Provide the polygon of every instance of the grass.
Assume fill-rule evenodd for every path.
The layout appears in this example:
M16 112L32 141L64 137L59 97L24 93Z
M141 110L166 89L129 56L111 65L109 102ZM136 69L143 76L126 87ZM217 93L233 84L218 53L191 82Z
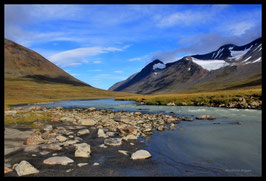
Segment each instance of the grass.
M86 86L77 86L69 84L57 83L39 83L30 79L22 78L12 79L5 79L4 86L5 108L8 108L9 105L18 104L38 103L41 102L49 102L62 100L79 99L91 99L110 98L128 96L135 94L129 93L109 91L99 89Z
M25 113L19 112L15 115L17 116L7 115L5 115L5 124L13 124L28 123L32 123L36 121L47 122L51 120L51 115L49 113L43 112L39 113L31 112ZM32 126L35 126L33 125L29 124Z
M261 87L259 86L253 86L255 87L242 88L244 89L225 90L205 92L182 93L165 94L155 95L140 95L121 97L115 99L118 100L132 100L140 102L144 102L145 104L152 105L165 105L171 102L175 103L175 105L204 105L209 106L213 104L217 105L220 104L225 104L226 106L230 104L231 103L235 103L240 99L238 98L242 97L246 98L247 102L250 103L261 99Z

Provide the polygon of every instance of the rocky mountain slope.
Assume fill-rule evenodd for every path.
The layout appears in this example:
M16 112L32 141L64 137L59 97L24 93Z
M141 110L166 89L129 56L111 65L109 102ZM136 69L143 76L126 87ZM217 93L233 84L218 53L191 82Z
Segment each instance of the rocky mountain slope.
M160 93L204 91L231 89L262 84L261 83L261 52L262 48L261 37L245 45L241 46L230 44L222 46L217 50L206 54L187 56L175 62L165 64L159 60L155 60L147 65L139 72L131 76L126 80L117 83L108 89L110 90L146 94Z

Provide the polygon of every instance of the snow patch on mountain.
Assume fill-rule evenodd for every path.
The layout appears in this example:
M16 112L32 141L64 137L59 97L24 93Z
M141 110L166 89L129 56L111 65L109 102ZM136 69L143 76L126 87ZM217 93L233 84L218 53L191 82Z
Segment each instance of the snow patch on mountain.
M243 55L247 53L250 49L250 48L240 51L238 51L230 50L232 58L233 57Z
M229 65L230 64L226 62L223 60L200 60L193 57L191 57L193 62L199 65L203 68L209 71L218 69Z
M162 63L158 63L153 65L153 70L158 69L163 69L167 66L166 65Z

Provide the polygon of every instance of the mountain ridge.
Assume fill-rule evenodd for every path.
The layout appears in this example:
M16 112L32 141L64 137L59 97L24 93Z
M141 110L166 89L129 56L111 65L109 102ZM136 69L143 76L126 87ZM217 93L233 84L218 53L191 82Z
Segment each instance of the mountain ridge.
M127 79L117 83L110 87L109 90L118 91L122 91L134 93L148 94L165 93L170 93L182 91L198 90L205 91L211 89L215 89L215 87L220 90L235 86L236 87L241 86L236 82L245 82L245 85L249 85L247 82L252 79L254 81L252 77L257 77L256 83L260 84L261 80L261 49L262 39L259 38L245 45L239 46L232 44L227 44L222 46L218 49L207 54L186 56L174 62L165 64L163 62L159 60L155 60L146 66L139 72ZM151 66L157 63L160 63L165 65L160 69L152 69ZM146 72L145 76L141 76L143 72ZM225 87L221 87L222 84ZM205 85L205 90L203 85Z

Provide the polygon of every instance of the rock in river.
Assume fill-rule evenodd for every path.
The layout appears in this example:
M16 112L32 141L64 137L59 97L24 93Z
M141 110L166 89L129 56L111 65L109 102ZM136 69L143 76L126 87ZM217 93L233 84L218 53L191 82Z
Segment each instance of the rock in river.
M90 150L90 145L89 145L85 143L80 143L82 144L75 144L76 149L75 153L75 157L81 157L86 158L90 157L91 149Z
M28 162L24 160L20 162L15 168L16 171L19 176L22 176L31 174L40 173L38 172L40 171L35 168Z
M66 164L71 163L75 162L71 159L65 156L54 156L56 157L51 157L47 159L46 158L43 162L44 164L53 165L68 165Z
M90 133L89 129L81 129L83 130L79 130L77 133L77 136L86 135L84 134L89 134Z
M196 119L201 119L212 120L217 119L213 116L207 115L199 115L201 116L197 116Z
M105 139L104 142L105 145L115 146L119 146L122 145L122 139L120 138L107 138L109 139Z
M131 155L131 159L133 160L146 159L151 157L152 156L148 151L144 150L139 150L137 151Z

